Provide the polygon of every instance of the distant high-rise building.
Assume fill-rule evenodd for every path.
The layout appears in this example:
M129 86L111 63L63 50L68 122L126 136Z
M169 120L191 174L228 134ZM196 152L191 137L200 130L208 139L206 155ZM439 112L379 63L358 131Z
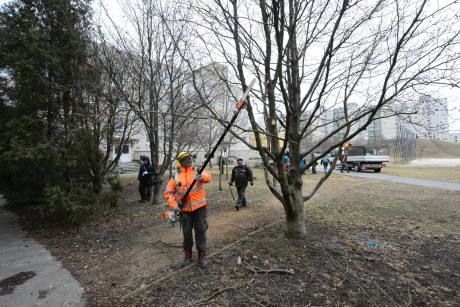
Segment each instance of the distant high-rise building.
M394 139L397 137L398 129L402 127L413 133L419 138L426 138L442 140L450 140L449 135L449 126L448 103L446 98L434 98L428 95L421 95L417 101L407 103L403 106L393 106L382 109L377 112L375 118L366 129L357 136L360 140L366 140L371 143L379 144L383 139ZM322 135L326 135L339 128L345 123L343 106L325 111L321 116L322 126L320 130ZM354 112L359 112L359 106L355 103L350 103L348 107L348 114L352 116ZM351 133L366 123L368 118L363 118L351 127ZM338 137L343 137L345 130L343 129L334 135Z
M428 95L423 95L419 97L419 101L413 103L412 107L415 114L410 114L408 122L403 124L418 137L416 138L423 138L443 140L449 140L449 128L448 105L447 98L440 98L436 99Z

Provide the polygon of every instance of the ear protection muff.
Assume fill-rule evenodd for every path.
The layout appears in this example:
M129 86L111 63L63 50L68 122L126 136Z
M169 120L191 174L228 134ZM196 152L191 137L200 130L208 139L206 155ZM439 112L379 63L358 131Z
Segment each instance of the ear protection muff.
M177 168L181 168L182 166L177 160L176 163ZM195 164L193 161L192 162L191 166L193 167Z

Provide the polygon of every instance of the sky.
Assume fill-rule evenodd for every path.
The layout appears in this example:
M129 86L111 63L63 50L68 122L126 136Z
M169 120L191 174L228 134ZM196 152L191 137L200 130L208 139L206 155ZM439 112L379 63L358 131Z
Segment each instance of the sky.
M439 90L439 96L433 96L433 98L446 98L448 102L449 110L449 115L450 119L449 128L450 132L460 133L460 88L452 89L454 88L444 88ZM102 0L102 2L107 3L113 4L117 1L112 0L108 1L109 0ZM0 0L0 5L10 1L11 0ZM117 10L113 8L115 7L111 5L111 9ZM120 15L124 15L121 12ZM97 0L93 2L98 2Z

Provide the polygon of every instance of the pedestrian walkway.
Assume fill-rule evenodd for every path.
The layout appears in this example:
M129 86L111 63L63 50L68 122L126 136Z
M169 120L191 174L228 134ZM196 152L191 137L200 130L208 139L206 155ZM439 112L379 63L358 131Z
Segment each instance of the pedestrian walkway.
M342 175L346 175L368 179L375 180L379 180L391 182L415 185L441 189L455 191L460 191L460 183L453 183L421 179L411 178L407 178L389 175L381 174L383 173L365 172L357 172L351 171L348 173L342 173L337 170L333 172Z
M460 166L460 159L451 158L449 159L420 159L412 160L409 165L416 166Z
M0 194L0 306L5 307L53 306L86 306L83 298L84 290L78 282L47 249L33 240L26 237L20 227L17 215L3 208L6 202Z

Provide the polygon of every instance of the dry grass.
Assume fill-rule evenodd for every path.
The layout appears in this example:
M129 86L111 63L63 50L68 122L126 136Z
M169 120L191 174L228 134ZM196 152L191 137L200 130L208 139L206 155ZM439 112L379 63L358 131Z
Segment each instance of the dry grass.
M415 166L407 165L387 164L387 167L383 168L382 174L410 178L433 180L439 181L456 183L460 183L460 166Z
M218 169L210 169L215 179L206 186L209 203L209 230L210 265L205 273L194 265L180 271L180 228L167 226L160 217L165 208L138 202L137 183L126 185L120 205L116 208L98 208L93 222L78 230L54 229L45 218L40 225L36 225L38 213L27 210L29 218L21 220L30 234L38 234L51 250L79 280L87 292L92 306L256 306L456 306L460 300L458 291L460 254L460 208L458 204L458 192L447 191L332 174L311 200L304 204L308 235L302 240L286 240L284 233L286 223L282 205L276 200L266 186L261 169L253 169L256 178L255 185L247 188L248 208L236 211L225 176L219 178ZM313 187L321 175L303 175L305 193ZM279 269L290 274L257 274L250 268ZM359 240L368 238L379 248L364 244ZM123 177L123 182L133 182L134 178Z
M417 158L456 158L460 157L460 145L455 143L445 141L426 139L418 139L416 143L416 152Z
M457 237L460 226L460 208L458 204L458 192L441 190L425 187L365 179L332 174L311 200L305 203L307 220L311 219L323 222L327 225L346 227L356 226L390 232L403 230L412 231L416 229L419 234L425 236L452 234ZM250 208L257 210L271 211L272 221L284 219L283 207L273 195L266 186L262 170L257 168L252 170L256 178L254 187L249 186L246 193ZM436 180L450 182L459 182L460 167L420 167L391 165L383 170L383 174L415 178ZM313 175L309 173L303 176L304 186L304 191L308 192L322 175ZM227 183L229 180L224 173L221 178L221 184L220 197L231 199L230 190ZM207 186L207 191L219 191L219 174L217 169L210 169L214 179ZM237 189L232 187L235 198Z
M458 236L458 229L460 229L460 208L458 204L458 192L442 190L417 186L362 179L353 177L340 176L329 179L310 202L306 203L306 213L310 218L321 220L330 225L348 227L353 225L366 227L373 230L378 229L384 232L394 232L417 229L418 234L426 236L445 236L449 235Z
M261 305L274 306L341 305L354 306L454 306L460 300L456 290L458 283L458 269L460 214L457 192L332 174L311 200L305 203L305 213L308 234L305 240L286 240L282 234L286 224L282 206L266 188L261 169L253 169L257 179L253 187L248 187L246 195L250 202L248 210L225 213L225 222L243 214L255 213L247 216L258 230L262 222L269 227L233 244L231 248L221 250L212 257L212 274L208 271L209 285L203 286L218 293L212 306L253 306L252 302L261 302ZM248 274L243 265L236 264L238 255L244 260L243 264L260 267L288 269L295 273L294 277L272 275L266 279L263 275ZM166 283L160 291L166 291L179 281L187 280L192 285L203 282L202 274L189 269L186 274ZM321 175L303 175L305 193L314 186ZM218 174L212 170L215 181L208 186L209 195L214 194L218 184ZM164 295L167 299L173 295L178 302L190 301L191 294L179 298L176 292ZM225 177L221 179L225 189L220 195L220 202L229 197ZM156 299L159 290L155 288L144 297ZM224 221L214 219L214 233ZM194 299L201 302L203 297L211 297L207 291ZM375 243L377 247L369 247L368 242ZM241 229L241 237L248 230ZM241 223L234 220L233 225ZM366 240L364 245L359 239ZM219 289L226 289L225 294Z
M311 200L305 203L307 219L311 218L322 221L327 224L348 226L357 225L385 231L400 231L404 229L410 230L416 228L421 233L428 235L446 235L451 234L457 237L460 226L460 208L458 204L458 192L418 186L357 178L332 174ZM437 175L430 176L430 168L422 167L398 167L385 168L383 173L388 174L387 170L394 170L391 174L406 177L429 179L454 182L460 173L460 168L444 168L433 173ZM252 202L265 204L269 203L276 207L282 215L282 206L272 195L264 183L262 171L257 169L253 171L257 178L255 186L247 188L247 196ZM308 174L303 176L305 193L315 185L319 175Z

